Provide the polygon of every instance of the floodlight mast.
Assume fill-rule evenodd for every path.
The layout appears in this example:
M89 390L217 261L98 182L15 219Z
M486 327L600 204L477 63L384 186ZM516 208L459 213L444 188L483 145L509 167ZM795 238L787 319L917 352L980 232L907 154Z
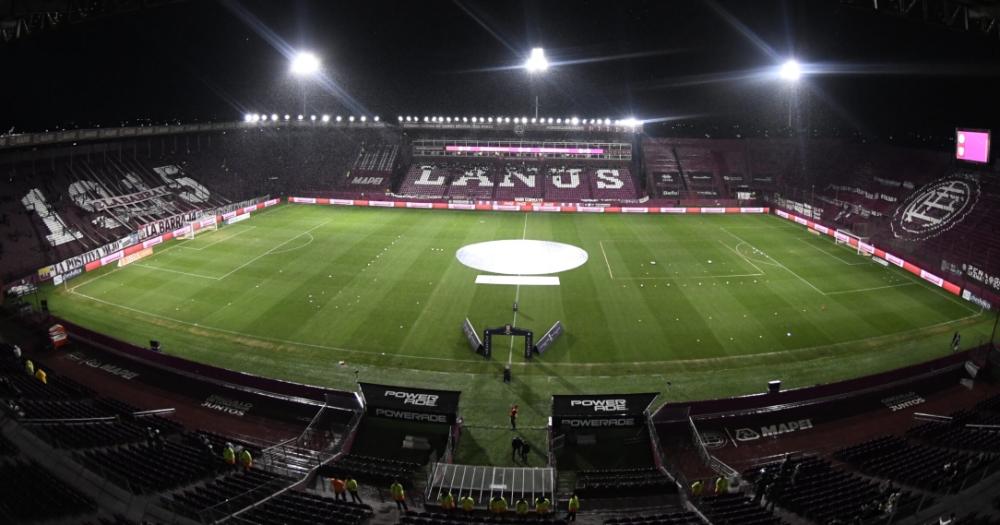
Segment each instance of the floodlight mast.
M803 74L801 65L795 58L789 58L778 68L778 76L788 84L790 90L788 101L787 126L791 131L793 127L793 115L797 85Z
M549 64L547 59L545 56L544 49L540 47L532 48L532 49L528 59L526 61L524 67L530 75L531 74L543 73L548 70ZM538 119L539 101L537 94L535 97L534 113L534 117Z

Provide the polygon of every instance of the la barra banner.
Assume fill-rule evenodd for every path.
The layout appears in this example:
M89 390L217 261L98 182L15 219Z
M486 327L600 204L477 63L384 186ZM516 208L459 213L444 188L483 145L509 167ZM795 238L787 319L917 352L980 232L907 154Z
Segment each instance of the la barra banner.
M371 416L410 421L449 424L454 423L457 418L460 392L456 391L437 390L364 383L360 384L366 412Z

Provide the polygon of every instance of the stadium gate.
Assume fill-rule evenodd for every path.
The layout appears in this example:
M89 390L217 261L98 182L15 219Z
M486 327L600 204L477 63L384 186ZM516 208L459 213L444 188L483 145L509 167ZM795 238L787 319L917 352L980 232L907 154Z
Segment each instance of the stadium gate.
M365 416L396 420L402 423L427 423L448 425L446 444L440 457L443 461L450 462L460 434L459 400L461 392L457 391L438 390L363 383L359 383Z
M634 428L637 435L646 433L647 409L659 393L639 393L635 394L552 395L552 403L550 429L550 449L554 456L568 443L583 447L595 444L600 434L621 436L622 430ZM550 460L550 465L556 463Z

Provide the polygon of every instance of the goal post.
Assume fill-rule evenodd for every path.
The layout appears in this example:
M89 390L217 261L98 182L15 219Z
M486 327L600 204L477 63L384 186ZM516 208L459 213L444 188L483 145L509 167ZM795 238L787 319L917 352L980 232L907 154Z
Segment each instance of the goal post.
M837 230L834 233L835 242L839 245L843 245L856 251L858 255L869 257L873 255L875 250L874 246L869 243L869 237L862 237L845 230Z
M185 233L182 237L184 239L190 240L195 238L196 236L209 231L214 231L218 229L218 224L215 216L211 216L209 217L204 217L198 220L189 223Z

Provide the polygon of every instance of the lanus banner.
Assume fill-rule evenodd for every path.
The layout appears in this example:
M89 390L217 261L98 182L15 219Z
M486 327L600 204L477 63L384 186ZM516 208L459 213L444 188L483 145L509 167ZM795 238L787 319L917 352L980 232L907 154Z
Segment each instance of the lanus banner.
M370 416L374 416L418 422L441 423L449 424L454 422L457 417L460 392L373 384L369 383L360 383L366 411Z

